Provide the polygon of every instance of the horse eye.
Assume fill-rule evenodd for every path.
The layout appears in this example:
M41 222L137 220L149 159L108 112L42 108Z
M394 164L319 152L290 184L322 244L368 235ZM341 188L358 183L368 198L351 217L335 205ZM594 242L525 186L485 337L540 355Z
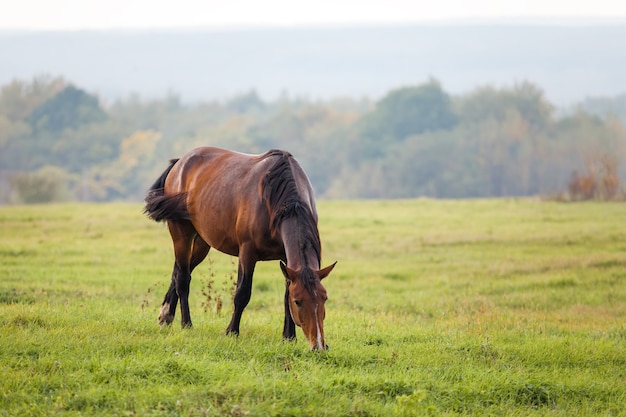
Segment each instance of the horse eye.
M296 306L300 307L302 303L302 301L300 300L294 300L294 302L296 305Z

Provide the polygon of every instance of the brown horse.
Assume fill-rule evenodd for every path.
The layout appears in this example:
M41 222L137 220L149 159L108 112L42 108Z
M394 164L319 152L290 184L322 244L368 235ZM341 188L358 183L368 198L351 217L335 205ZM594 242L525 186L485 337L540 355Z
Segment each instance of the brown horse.
M295 324L301 327L312 349L326 349L323 325L327 292L320 282L333 270L334 264L320 270L321 244L317 224L318 219L312 187L306 175L296 160L286 151L272 150L260 155L249 155L211 147L204 147L193 150L178 160L170 160L170 165L147 192L145 211L154 221L166 221L173 241L175 258L171 284L164 298L159 317L159 324L170 324L173 320L179 298L182 327L191 327L188 297L192 271L207 255L211 247L238 258L238 275L232 319L226 330L227 334L239 334L241 316L251 297L253 272L257 261L278 260L286 282L283 338L296 339Z

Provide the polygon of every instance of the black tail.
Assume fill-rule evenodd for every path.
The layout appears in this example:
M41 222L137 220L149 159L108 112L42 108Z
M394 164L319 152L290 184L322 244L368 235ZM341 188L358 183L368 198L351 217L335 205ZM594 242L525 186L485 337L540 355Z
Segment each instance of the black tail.
M168 195L164 195L164 190L165 180L178 159L172 159L169 166L150 188L147 193L145 201L144 213L157 222L169 220L189 220L190 218L186 203L186 193L180 193Z

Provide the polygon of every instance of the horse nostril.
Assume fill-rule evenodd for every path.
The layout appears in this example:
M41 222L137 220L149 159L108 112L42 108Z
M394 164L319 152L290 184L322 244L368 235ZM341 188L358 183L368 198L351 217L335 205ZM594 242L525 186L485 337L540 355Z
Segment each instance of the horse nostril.
M329 350L329 347L326 343L324 350Z

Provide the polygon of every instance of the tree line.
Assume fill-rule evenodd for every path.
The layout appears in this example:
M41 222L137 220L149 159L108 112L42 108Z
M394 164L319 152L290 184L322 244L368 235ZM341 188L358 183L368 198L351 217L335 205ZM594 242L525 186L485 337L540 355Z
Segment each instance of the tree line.
M566 111L557 109L547 100L541 88L527 81L504 87L482 86L464 95L449 95L436 79L392 90L379 100L348 98L320 100L284 95L272 101L263 100L254 90L226 100L187 104L174 94L150 101L134 95L108 103L61 77L40 76L28 81L16 80L0 88L0 203L34 203L69 200L90 201L141 200L147 188L167 165L167 161L197 146L216 146L257 154L273 147L288 150L301 162L320 198L412 198L416 197L455 198L550 195L568 199L604 198L613 199L623 196L621 164L626 154L626 101L621 97L591 100Z

